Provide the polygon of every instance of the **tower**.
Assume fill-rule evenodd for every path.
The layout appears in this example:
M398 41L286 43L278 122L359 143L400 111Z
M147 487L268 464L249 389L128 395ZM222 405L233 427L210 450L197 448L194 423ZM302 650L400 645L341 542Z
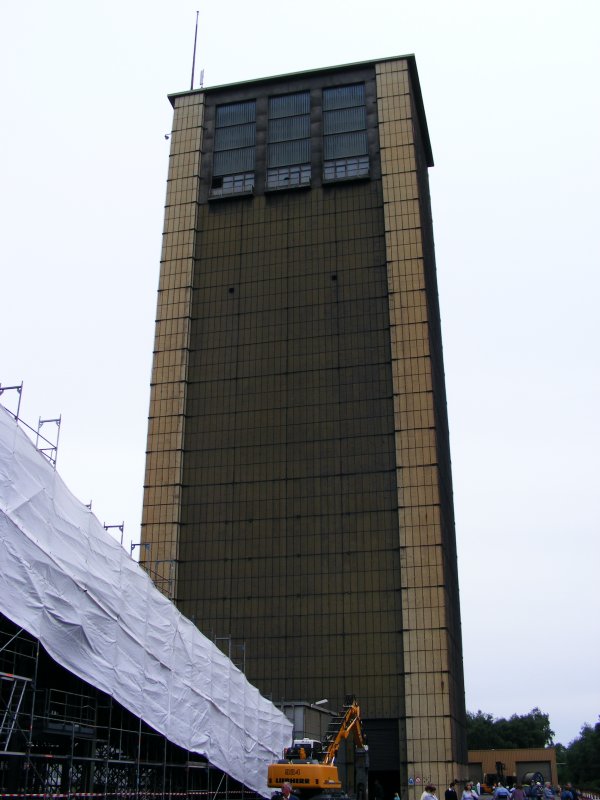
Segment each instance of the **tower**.
M174 110L156 329L145 483L142 560L160 585L204 632L244 646L246 677L276 701L327 698L335 708L349 692L360 698L371 746L371 769L393 792L431 779L440 783L462 775L467 763L458 584L447 417L436 275L427 170L433 163L414 56L404 56L171 95Z

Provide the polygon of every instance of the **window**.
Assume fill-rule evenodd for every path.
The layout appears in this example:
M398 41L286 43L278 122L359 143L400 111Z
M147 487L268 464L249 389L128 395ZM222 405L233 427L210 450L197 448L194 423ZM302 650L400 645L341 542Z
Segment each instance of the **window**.
M269 98L268 142L267 149L267 189L278 189L310 185L310 93L307 91L293 94Z
M325 181L365 177L369 175L369 164L365 96L364 83L328 89L323 90L323 123L324 157L323 177Z
M216 110L215 139L213 157L213 175L210 195L214 197L250 193L254 185L256 123L256 105L255 100L218 106Z
M324 180L341 180L368 176L369 172L369 162L368 155L363 156L342 158L326 161L324 164Z

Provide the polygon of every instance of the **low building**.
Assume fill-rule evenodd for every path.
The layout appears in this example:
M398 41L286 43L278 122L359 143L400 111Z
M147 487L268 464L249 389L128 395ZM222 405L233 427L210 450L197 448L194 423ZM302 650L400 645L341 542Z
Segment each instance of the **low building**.
M504 776L504 782L512 784L516 782L529 783L537 772L542 775L544 781L550 781L554 787L558 782L555 747L542 747L540 748L528 748L477 750L469 750L468 755L469 778L473 781L483 782L486 776Z

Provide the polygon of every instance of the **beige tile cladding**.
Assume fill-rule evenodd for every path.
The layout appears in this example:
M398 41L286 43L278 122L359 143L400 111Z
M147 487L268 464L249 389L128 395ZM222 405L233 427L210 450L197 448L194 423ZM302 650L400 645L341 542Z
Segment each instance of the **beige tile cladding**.
M431 379L431 366L420 212L408 69L405 60L377 64L377 87L386 241L395 412L397 481L401 546L401 580L403 603L403 626L408 774L419 784L409 787L409 796L421 793L424 784L431 779L439 785L452 779L452 739L450 727L450 695L444 595L444 580L440 517L439 480L435 452L434 409Z
M168 177L157 309L157 320L153 360L142 527L142 544L141 563L150 573L159 589L169 596L175 584L179 542L182 455L191 307L192 299L193 257L197 211L198 181L203 113L203 95L176 97Z

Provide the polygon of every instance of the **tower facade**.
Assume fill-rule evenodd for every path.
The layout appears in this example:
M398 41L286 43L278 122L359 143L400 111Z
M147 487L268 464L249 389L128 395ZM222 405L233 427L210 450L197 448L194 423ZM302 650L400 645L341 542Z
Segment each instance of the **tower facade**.
M153 366L144 503L142 560L158 584L203 631L243 651L246 677L273 700L328 700L335 709L350 692L359 697L370 740L371 771L386 788L420 794L427 778L439 783L463 776L467 761L459 601L448 430L438 299L427 172L433 162L414 57L405 56L171 95L174 110Z

